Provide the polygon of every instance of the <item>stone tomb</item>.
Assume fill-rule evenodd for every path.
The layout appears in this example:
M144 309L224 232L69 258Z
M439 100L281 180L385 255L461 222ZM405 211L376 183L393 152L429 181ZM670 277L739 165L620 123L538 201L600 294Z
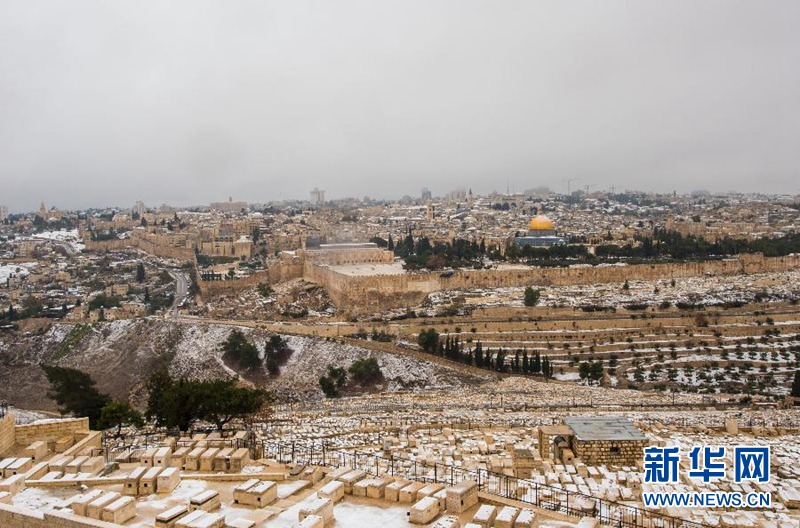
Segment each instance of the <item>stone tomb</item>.
M412 482L400 490L399 497L399 502L404 503L410 503L416 500L418 491L426 486L424 483L418 482L414 481L416 482Z
M519 514L520 510L517 508L510 506L504 506L497 515L495 522L495 528L514 528L514 524Z
M234 503L247 505L259 508L269 505L277 499L277 485L271 481L262 481L255 479L251 479L235 487L233 493Z
M14 495L23 489L25 484L25 475L14 475L0 481L0 491L9 493L10 495Z
M519 514L516 519L515 524L515 528L534 528L536 521L536 515L534 511L530 509L523 509Z
M491 528L497 515L497 508L492 505L485 504L479 507L471 522L483 528Z
M448 515L438 520L431 528L461 528L461 524L458 517Z
M178 447L172 454L169 465L172 467L182 468L184 465L187 456L192 449L189 447Z
M355 496L368 497L378 499L382 499L384 496L386 486L391 483L391 479L385 478L366 478L353 485L353 495Z
M179 469L175 467L167 467L161 471L157 477L156 484L156 492L160 494L170 493L179 485L181 481Z
M186 516L189 512L188 507L184 505L177 505L157 515L155 519L155 528L171 528L175 525L177 521Z
M25 448L23 452L24 456L29 457L34 461L40 461L45 458L48 452L47 444L42 441L35 441Z
M300 521L296 528L325 528L325 522L323 518L319 516L315 515L309 515Z
M250 460L249 450L245 448L239 448L232 453L230 457L229 464L229 470L234 473L240 473Z
M230 458L235 449L229 447L228 448L224 448L218 452L214 459L213 466L214 471L221 471L223 472L228 471L230 463Z
M429 496L428 497L424 497L412 506L409 512L409 522L413 524L427 524L433 521L440 513L438 500Z
M86 508L86 516L93 519L100 520L102 519L102 513L105 508L122 496L116 492L106 492L101 495L89 503Z
M138 496L139 492L139 484L142 477L148 470L148 468L141 466L134 469L125 479L123 486L123 494L131 496Z
M136 516L136 502L134 498L129 496L123 496L108 504L102 511L101 517L103 521L110 522L118 524L122 524Z
M163 447L156 450L153 456L152 463L153 466L165 467L169 466L171 461L172 449L168 447Z
M189 506L190 511L202 510L207 512L212 511L220 507L221 503L219 492L214 490L206 490L191 498Z
M158 475L165 469L161 466L154 466L149 468L141 478L139 482L139 495L148 495L157 492Z
M174 528L222 528L224 525L224 516L217 514L211 514L201 510L196 510L181 518L174 524Z
M87 508L89 503L101 496L104 492L101 490L93 490L79 496L73 500L70 506L74 514L81 516L87 516Z
M199 458L199 471L209 472L214 471L214 460L217 455L221 450L218 448L213 447L207 449Z
M188 471L197 471L199 468L199 463L201 455L206 451L206 447L196 447L189 452L186 457L185 461L183 465L183 470Z
M343 483L345 487L345 493L349 494L353 494L353 487L355 483L365 478L366 474L363 470L352 470L337 479Z
M335 503L343 499L345 494L344 484L342 482L334 480L324 485L317 493L318 497L331 499L330 500Z
M470 509L478 503L478 485L473 481L464 481L446 489L446 508L449 513L458 514Z
M410 481L403 479L399 479L386 486L385 491L385 500L392 502L398 502L399 498L400 490L408 485Z
M3 472L3 476L7 478L12 476L19 475L23 474L30 470L33 465L33 460L29 457L24 457L15 459L7 466L5 468Z
M334 503L329 499L323 498L319 498L312 501L299 509L299 521L303 521L306 517L314 515L322 518L324 523L325 528L333 527L334 521Z

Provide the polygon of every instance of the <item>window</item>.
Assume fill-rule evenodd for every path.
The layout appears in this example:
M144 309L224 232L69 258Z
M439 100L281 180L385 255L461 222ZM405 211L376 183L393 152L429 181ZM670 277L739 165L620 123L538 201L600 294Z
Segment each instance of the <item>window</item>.
M610 452L612 455L616 455L620 454L620 448L617 446L611 446L610 448Z

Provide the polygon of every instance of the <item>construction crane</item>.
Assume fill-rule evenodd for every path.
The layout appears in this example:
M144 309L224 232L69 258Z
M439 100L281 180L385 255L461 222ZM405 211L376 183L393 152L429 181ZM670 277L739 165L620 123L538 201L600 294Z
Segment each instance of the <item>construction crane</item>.
M568 183L567 184L567 195L571 195L571 182L575 182L580 180L580 178L571 178L569 179L565 179L561 181Z

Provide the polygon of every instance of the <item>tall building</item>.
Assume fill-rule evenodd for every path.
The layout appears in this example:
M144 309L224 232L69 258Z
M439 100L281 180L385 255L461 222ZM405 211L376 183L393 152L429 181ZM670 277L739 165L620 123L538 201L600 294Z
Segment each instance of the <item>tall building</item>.
M146 209L144 203L141 201L137 201L132 208L132 214L135 214L141 217L144 213Z
M8 210L7 206L0 205L0 221L4 221L8 216Z
M48 210L43 200L40 204L40 207L37 214L42 220L56 220L54 221L60 220L62 215L60 211L54 206Z
M429 200L432 198L432 194L430 190L427 188L423 188L421 192L421 196L422 200Z
M310 201L312 205L322 205L325 200L325 191L319 189L315 187L314 190L310 191Z

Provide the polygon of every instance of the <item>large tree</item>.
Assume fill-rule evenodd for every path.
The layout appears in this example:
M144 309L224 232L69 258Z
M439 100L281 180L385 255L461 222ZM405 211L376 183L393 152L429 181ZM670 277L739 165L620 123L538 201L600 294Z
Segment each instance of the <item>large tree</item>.
M350 373L353 380L360 385L370 385L381 381L383 377L380 367L377 361L374 357L357 359L349 368L348 371Z
M439 343L439 335L436 330L431 328L432 329L426 329L421 331L418 336L418 343L424 351L434 353Z
M234 329L222 345L222 348L227 356L234 360L243 368L247 370L251 370L255 369L261 365L261 360L256 346L249 340L246 337L242 331L238 329Z
M91 429L98 427L101 414L103 407L111 401L110 397L98 391L93 380L90 375L81 371L69 368L43 364L42 367L51 386L47 395L58 403L60 412L74 414L75 416L88 417Z
M137 427L142 427L144 424L143 416L137 410L133 408L126 402L110 402L102 408L99 422L99 426L104 429L116 427L116 436L120 436L123 425L128 424Z
M537 305L539 301L541 293L540 290L527 286L524 291L524 305L527 307L532 307Z
M793 382L791 390L791 396L796 398L800 398L800 370L796 370L795 373Z
M140 283L144 282L146 277L145 268L142 262L138 262L140 263L137 263L136 272L136 281Z
M272 394L262 389L254 389L238 385L235 379L199 381L171 378L165 371L152 375L147 385L149 391L147 416L156 420L157 425L169 428L176 427L185 432L196 421L200 420L214 423L217 428L222 429L229 422L236 419L244 419L253 414L259 412L272 401Z
M271 394L260 388L253 389L237 385L234 379L196 382L196 389L200 398L200 416L203 420L214 423L218 430L222 430L225 425L235 419L243 419L249 415L258 412L266 404L272 400Z

